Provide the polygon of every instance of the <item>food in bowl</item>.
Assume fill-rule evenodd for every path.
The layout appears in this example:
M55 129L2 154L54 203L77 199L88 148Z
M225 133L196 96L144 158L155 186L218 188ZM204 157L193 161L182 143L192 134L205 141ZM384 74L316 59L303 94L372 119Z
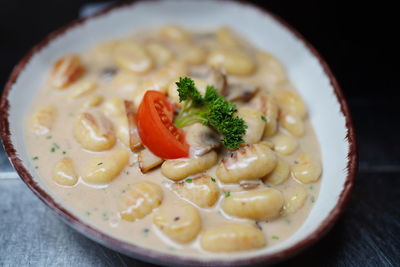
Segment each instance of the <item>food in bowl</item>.
M81 218L102 231L124 241L141 246L170 252L191 254L226 253L254 250L276 245L291 236L303 223L318 196L322 170L318 141L308 117L307 107L289 80L281 63L271 54L258 50L228 28L223 27L211 32L195 32L171 24L156 30L146 30L122 39L104 42L85 52L65 55L55 60L26 120L26 140L32 159L42 180L57 199Z

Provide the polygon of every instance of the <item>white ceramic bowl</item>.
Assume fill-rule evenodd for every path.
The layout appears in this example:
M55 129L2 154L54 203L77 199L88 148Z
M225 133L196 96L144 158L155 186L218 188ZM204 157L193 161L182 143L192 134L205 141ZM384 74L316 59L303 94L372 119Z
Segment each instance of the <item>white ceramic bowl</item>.
M354 181L357 157L354 131L348 108L338 84L326 63L311 45L295 30L273 14L252 5L241 2L223 1L180 1L157 1L135 2L107 10L88 18L75 21L50 35L33 49L19 62L6 85L1 101L1 134L6 151L17 172L32 191L74 228L88 237L106 246L119 251L127 255L151 262L173 265L193 265L204 264L227 265L268 264L293 255L313 243L329 230L341 212L349 196ZM270 52L284 63L290 79L299 90L310 111L310 117L319 141L322 152L323 175L319 198L305 222L295 234L278 245L246 253L241 256L236 255L212 258L192 258L153 251L117 240L107 234L87 224L55 200L46 190L32 165L24 143L23 121L53 61L69 52L80 52L103 40L121 37L140 29L158 27L167 23L174 23L188 28L205 29L212 29L225 24L238 32L257 47Z

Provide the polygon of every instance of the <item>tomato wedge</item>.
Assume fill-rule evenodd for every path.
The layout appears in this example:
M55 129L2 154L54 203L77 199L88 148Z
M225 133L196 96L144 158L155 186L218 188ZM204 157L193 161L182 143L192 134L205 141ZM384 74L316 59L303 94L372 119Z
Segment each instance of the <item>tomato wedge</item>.
M189 146L186 142L183 132L174 125L172 121L173 115L173 106L161 92L151 90L146 92L138 109L137 116L137 124L140 137L143 143L152 153L161 158L166 159L172 159L186 157L188 156Z

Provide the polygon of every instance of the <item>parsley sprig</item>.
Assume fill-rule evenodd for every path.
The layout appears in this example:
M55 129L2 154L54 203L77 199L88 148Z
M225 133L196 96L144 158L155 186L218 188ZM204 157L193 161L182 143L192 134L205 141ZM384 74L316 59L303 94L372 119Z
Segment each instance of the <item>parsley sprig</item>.
M215 129L222 137L221 141L226 148L233 149L239 148L240 144L244 143L243 136L245 134L247 126L245 124L243 119L234 115L237 112L236 105L226 100L223 96L219 95L216 89L212 86L207 86L204 98L200 93L196 87L194 81L187 77L183 77L175 84L177 84L180 101L183 105L174 122L177 127L180 128L187 126L196 122L200 122Z

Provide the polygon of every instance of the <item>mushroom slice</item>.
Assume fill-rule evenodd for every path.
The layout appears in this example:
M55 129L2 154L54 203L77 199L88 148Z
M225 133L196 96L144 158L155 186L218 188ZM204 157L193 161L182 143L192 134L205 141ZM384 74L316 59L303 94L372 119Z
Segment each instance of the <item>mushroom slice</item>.
M247 102L249 101L256 95L260 88L257 86L253 85L233 84L228 86L228 92L227 99L234 102L237 101Z
M138 150L138 149L142 147L142 143L139 135L136 123L136 115L134 111L134 105L132 101L129 101L125 100L124 103L125 105L125 109L128 121L129 129L129 142L131 151L134 152Z
M190 76L196 78L204 80L207 82L207 85L211 85L215 87L220 94L225 95L227 92L227 78L225 73L224 72L213 67L205 67L201 66L203 67L198 67L192 68L190 72Z
M200 123L196 123L185 128L185 135L186 141L190 147L190 155L198 156L202 156L220 145L220 137L215 131L208 127Z
M139 159L139 166L142 173L145 173L158 166L162 163L163 163L164 159L162 159L153 154L149 149L145 148L139 152L138 161Z

